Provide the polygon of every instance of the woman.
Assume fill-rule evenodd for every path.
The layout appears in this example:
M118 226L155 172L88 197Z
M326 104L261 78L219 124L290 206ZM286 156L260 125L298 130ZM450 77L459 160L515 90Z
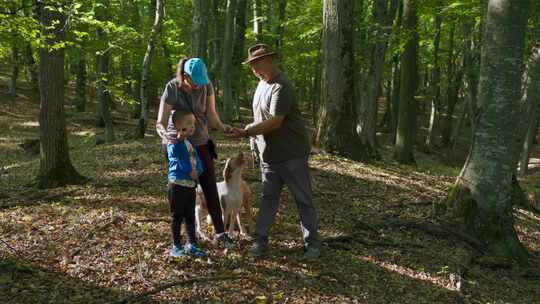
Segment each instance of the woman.
M177 74L175 78L168 82L162 95L160 103L156 127L158 135L163 139L162 144L176 141L176 131L172 123L171 117L174 110L188 111L193 112L196 118L196 127L193 135L188 138L195 147L203 164L204 172L199 178L199 182L204 193L216 235L217 241L227 248L233 247L235 242L224 232L224 228L216 184L215 171L213 158L217 157L214 145L209 136L208 129L209 125L216 128L220 131L226 133L230 132L231 126L222 123L215 107L215 96L213 86L209 80L204 62L199 58L183 59L177 64Z

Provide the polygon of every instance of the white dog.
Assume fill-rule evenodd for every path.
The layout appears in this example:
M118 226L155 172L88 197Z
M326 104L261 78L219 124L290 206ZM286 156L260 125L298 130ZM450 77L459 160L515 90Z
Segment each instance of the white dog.
M227 159L223 173L224 181L217 183L219 199L222 210L224 226L231 236L237 222L241 235L246 235L246 231L242 224L240 214L243 206L248 220L247 227L251 227L251 192L248 185L242 178L242 174L247 162L242 151L236 157ZM201 227L201 220L206 214L208 223L211 222L208 212L206 201L200 185L197 189L196 210L196 229L198 234L201 239L208 240Z

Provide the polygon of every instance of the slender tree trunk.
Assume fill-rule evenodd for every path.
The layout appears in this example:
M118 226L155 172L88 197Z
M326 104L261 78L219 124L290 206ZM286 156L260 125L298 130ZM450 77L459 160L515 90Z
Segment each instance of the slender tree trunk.
M369 52L368 60L370 61L365 79L362 84L363 88L360 93L360 106L357 127L357 131L360 138L366 159L377 158L381 158L377 151L376 142L377 110L378 93L381 81L387 44L387 38L390 33L391 20L388 13L387 0L376 0L373 6L372 17L376 27L375 37L371 37L370 41L373 40L367 48Z
M97 32L97 36L103 48L97 57L97 63L98 67L97 76L97 88L100 106L99 115L104 124L105 130L105 142L113 142L115 138L111 113L110 110L110 94L108 89L108 85L110 76L109 70L110 56L111 58L110 50L108 47L108 38L103 28L98 27ZM101 21L107 21L108 17L108 14L106 10L109 4L109 0L101 0L102 7L96 12L97 19Z
M468 109L471 127L471 130L474 130L474 118L476 114L476 110L478 90L478 65L479 61L476 54L478 49L474 41L474 36L470 29L474 26L467 21L463 26L463 34L465 38L463 48L463 66L467 88L467 99Z
M222 32L221 28L222 28L220 20L219 7L220 0L209 0L211 3L210 13L210 17L212 22L212 45L210 49L211 58L210 69L210 78L212 79L215 91L216 96L220 96L221 83L219 79L221 72L221 60L222 56L221 51Z
M30 44L31 43L27 43L25 49L25 63L27 67L29 81L29 85L31 90L31 100L34 102L39 103L40 98L39 87L39 83L38 66L34 58L34 53Z
M286 12L287 0L278 0L278 22L276 28L276 44L275 44L277 52L280 53L283 47L283 39L285 31Z
M192 57L196 57L201 58L206 61L207 44L208 20L207 18L208 14L208 0L192 0L193 10L192 22L191 39L191 53Z
M435 31L433 57L433 65L431 87L432 98L431 99L431 109L428 130L428 134L426 138L425 145L427 151L431 151L436 144L436 140L438 136L439 129L441 96L440 83L440 76L439 55L442 17L440 13L438 13L435 18ZM438 1L438 9L442 11L442 2Z
M457 78L455 71L456 69L454 49L455 22L450 23L449 44L448 50L447 71L447 84L446 101L447 105L446 112L444 127L442 131L442 145L445 147L450 147L451 143L451 139L453 118L455 107L457 101L454 97L454 92L457 92L456 86L459 86Z
M9 94L12 100L14 101L17 95L17 80L19 72L19 49L16 45L11 48L12 62L12 70L9 89Z
M527 252L520 242L515 231L512 211L513 167L513 153L515 149L515 121L516 107L520 94L524 44L527 19L528 1L498 0L489 0L483 42L481 63L478 105L478 111L470 154L455 185L449 194L448 203L454 216L463 227L486 244L488 256L511 258L520 261L526 261Z
M526 174L527 172L530 152L533 142L533 140L537 133L537 127L540 111L540 37L537 37L537 40L531 52L528 65L528 70L526 84L526 92L525 96L526 112L522 114L522 117L527 117L524 130L518 133L519 138L517 155L521 154L520 174Z
M246 16L247 2L246 0L238 0L235 22L235 35L233 55L232 63L233 75L232 89L232 94L235 108L234 115L235 120L239 119L240 111L240 98L244 89L244 81L241 80L243 72L241 70L242 62L246 55L245 48Z
M142 73L140 90L141 98L141 113L137 129L135 134L136 138L143 138L147 127L149 107L148 109L149 98L150 67L150 66L155 47L156 42L161 29L161 22L163 14L163 0L156 0L155 18L149 38L146 51L142 65Z
M262 42L263 38L262 36L263 34L262 28L260 23L261 17L261 4L260 0L253 0L253 31L255 35L255 38L257 42Z
M356 112L354 104L355 92L353 62L354 47L353 38L353 20L354 1L325 0L323 6L323 63L321 95L322 99L317 130L316 142L325 150L338 153L354 159L362 159L362 155L358 151L359 140L355 133L356 117Z
M109 72L110 52L107 50L99 55L98 56L98 76L97 87L99 99L100 107L100 115L103 121L105 128L105 142L113 142L115 138L112 119L111 112L109 105L109 99L108 86ZM98 36L102 36L99 33Z
M231 76L233 71L232 66L232 60L234 44L234 20L236 5L236 0L227 0L227 12L225 24L225 33L223 50L222 73L221 77L223 86L223 119L226 121L231 121L233 114L233 108Z
M37 181L39 188L45 188L56 187L68 184L78 183L86 180L74 168L70 160L64 109L64 48L50 48L55 44L65 39L65 16L59 14L57 10L52 11L47 7L43 7L40 18L42 35L45 45L40 51L40 79L39 83L41 95L39 120L40 126L40 166Z
M391 102L390 100L391 108L389 121L390 123L389 130L390 128L390 141L392 145L395 145L396 140L399 111L400 82L400 76L401 72L400 65L399 55L396 54L393 58L392 78L391 79L392 83L391 90ZM396 18L394 27L398 29L401 27L403 14L403 2L399 0L396 11ZM394 42L399 44L399 41Z
M77 62L76 83L76 110L79 112L84 112L86 108L86 84L87 78L86 61L86 57L84 52L81 48Z
M403 26L406 31L410 32L401 61L400 99L399 109L398 124L396 135L396 141L394 158L400 163L405 164L411 164L415 162L413 154L416 134L416 105L415 98L417 74L417 63L418 35L416 32L417 21L416 12L416 4L414 0L404 0L403 5Z

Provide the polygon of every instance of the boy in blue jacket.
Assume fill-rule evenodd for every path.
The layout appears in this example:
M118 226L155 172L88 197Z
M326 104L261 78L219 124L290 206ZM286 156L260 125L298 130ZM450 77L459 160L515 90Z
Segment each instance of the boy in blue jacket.
M177 131L177 141L167 144L167 153L169 162L168 175L168 196L171 214L171 229L173 241L173 246L169 254L174 257L181 257L185 255L204 256L205 252L198 246L195 231L195 212L196 190L198 177L203 171L202 164L196 150L187 138L194 133L196 119L193 113L179 110L174 112L172 119L174 125ZM186 228L188 235L188 241L185 247L181 244L180 232L182 221L185 220Z

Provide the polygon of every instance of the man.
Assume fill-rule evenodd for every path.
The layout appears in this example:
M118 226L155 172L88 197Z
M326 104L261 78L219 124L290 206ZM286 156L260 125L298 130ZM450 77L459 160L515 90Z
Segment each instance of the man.
M253 100L254 122L248 125L243 129L233 128L231 137L255 137L254 141L260 161L263 187L260 208L256 223L254 244L249 251L250 255L256 257L264 255L268 248L268 234L271 226L274 222L278 210L280 193L285 183L294 197L298 207L305 246L304 259L311 260L319 258L321 241L318 231L316 214L312 200L311 181L308 164L310 145L305 123L298 108L294 90L292 85L283 72L278 69L275 60L277 55L267 44L258 44L248 49L248 57L244 64L248 64L255 76L260 79Z

